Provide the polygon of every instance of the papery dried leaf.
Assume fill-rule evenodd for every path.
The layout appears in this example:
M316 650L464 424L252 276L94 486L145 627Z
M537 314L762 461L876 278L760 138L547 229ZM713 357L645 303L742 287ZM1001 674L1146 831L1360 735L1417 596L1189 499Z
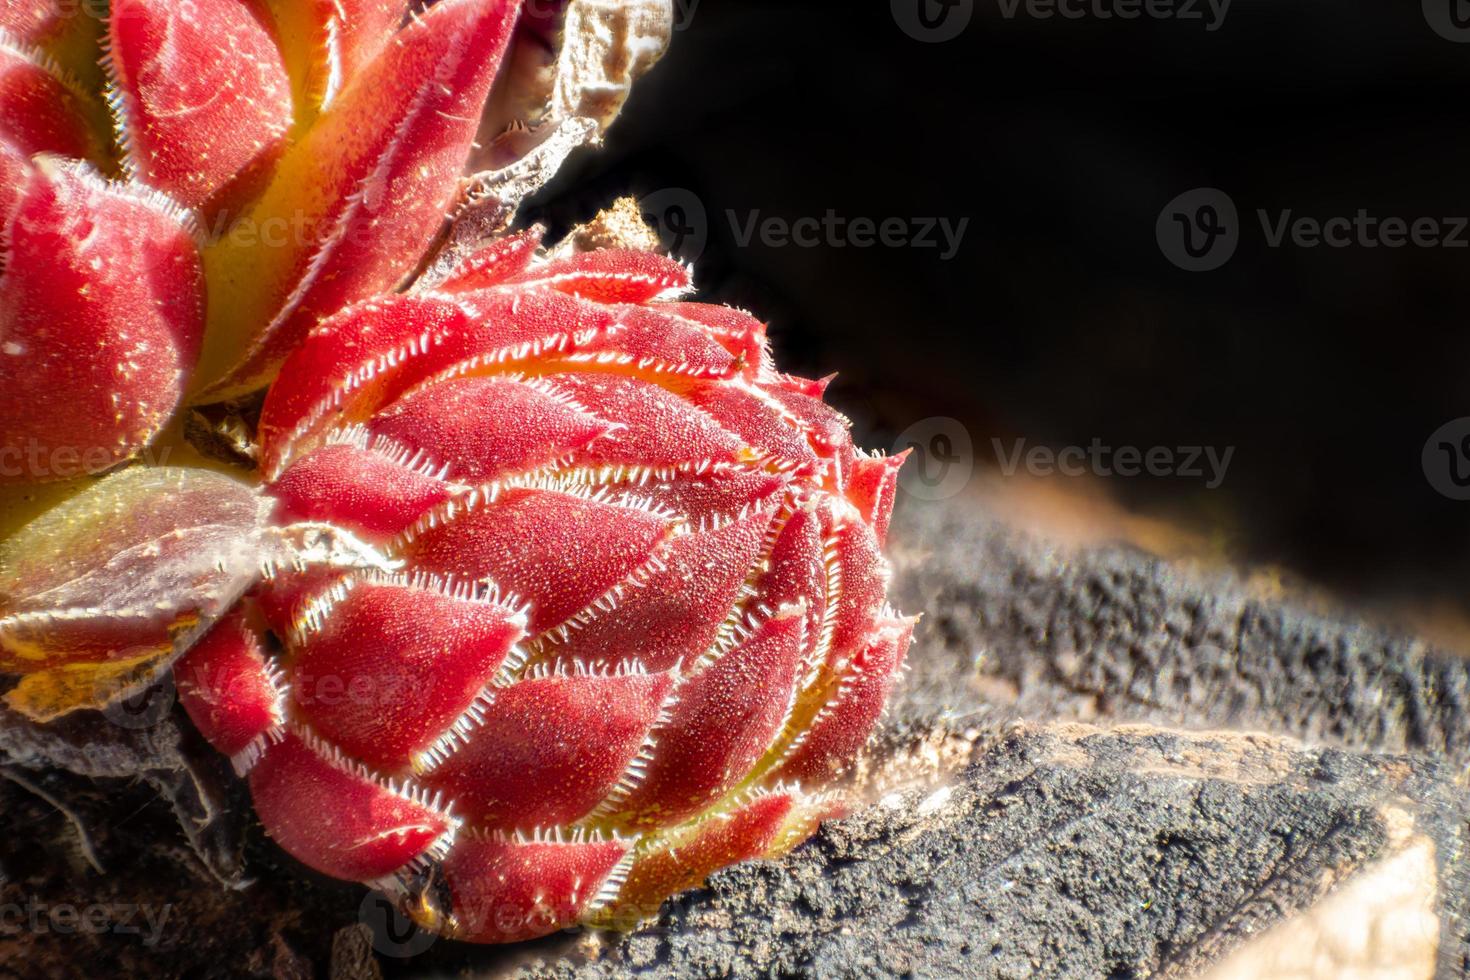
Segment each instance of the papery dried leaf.
M104 706L124 692L147 682L254 583L268 554L265 526L272 504L238 481L203 470L132 468L110 477L0 543L0 669L26 675L7 700L14 709L40 721L81 708Z
M519 128L538 129L572 119L590 119L601 132L612 124L630 93L633 83L663 55L673 34L674 6L666 0L554 0L528 6L506 61L506 84L497 87L496 99L487 110L477 141L483 148L472 163L477 169L498 170L525 155L526 147L518 135Z

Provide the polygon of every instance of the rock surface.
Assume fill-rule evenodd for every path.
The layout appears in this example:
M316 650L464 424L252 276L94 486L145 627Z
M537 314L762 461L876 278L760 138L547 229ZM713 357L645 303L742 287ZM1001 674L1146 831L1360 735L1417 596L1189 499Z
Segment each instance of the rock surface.
M411 932L374 896L303 872L242 821L243 800L225 799L194 816L218 821L184 836L175 823L180 797L157 772L139 784L57 772L49 761L68 752L12 733L0 743L0 806L12 831L0 844L0 976L62 976L81 967L116 976L430 977L811 976L1414 977L1470 975L1466 842L1470 813L1462 775L1470 758L1470 671L1463 660L1406 635L1268 594L1226 571L1187 571L1129 546L1065 546L981 514L985 502L963 501L904 509L895 530L899 607L927 614L888 726L855 776L859 790L877 801L782 861L728 869L627 937L572 933L509 949L466 947ZM163 737L129 730L128 744L195 761L190 735L161 718ZM99 908L96 929L55 922L57 907ZM235 793L227 776L194 763L193 785ZM241 861L246 883L226 889L229 854Z
M719 874L708 889L670 904L656 922L613 948L595 965L560 964L526 971L539 977L740 976L1190 977L1246 948L1248 940L1284 920L1297 921L1340 884L1389 862L1406 889L1391 909L1365 909L1363 937L1327 929L1311 933L1307 958L1331 978L1383 964L1409 976L1456 975L1466 964L1464 845L1468 810L1442 765L1308 748L1272 736L1177 733L1142 726L1105 731L1066 723L1036 728L1018 725L993 744L977 743L973 764L946 787L897 795L826 831L784 863L739 867ZM1397 861L1413 847L1428 861Z

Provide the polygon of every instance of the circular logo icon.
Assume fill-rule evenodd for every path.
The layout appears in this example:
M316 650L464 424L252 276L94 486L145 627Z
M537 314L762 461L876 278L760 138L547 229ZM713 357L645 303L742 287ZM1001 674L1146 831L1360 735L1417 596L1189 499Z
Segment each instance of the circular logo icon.
M169 715L176 700L176 692L171 672L156 682L123 698L111 702L102 709L102 714L109 722L122 728L133 730L144 730L154 727Z
M640 210L644 218L655 230L667 251L686 261L695 261L703 254L708 242L708 222L706 210L700 198L689 189L676 187L658 190L642 197L639 202Z
M951 40L959 36L969 24L974 12L974 0L891 0L891 10L894 21L904 33L915 40L926 43L939 43Z
M1425 20L1433 31L1441 37L1454 43L1463 43L1470 42L1470 0L1422 0L1422 9Z
M394 958L408 958L424 952L435 943L437 936L421 929L405 916L388 896L378 891L371 891L364 899L359 908L359 921L368 926L372 933L372 945L374 950L381 955Z
M1445 497L1456 500L1470 500L1470 417L1460 417L1439 427L1426 441L1421 454L1421 461L1426 478L1432 487Z
M891 447L893 454L912 449L911 459L899 470L898 485L901 490L921 500L936 501L950 498L963 491L970 481L974 470L973 446L969 432L957 419L946 417L930 417L911 425L900 434Z
M1160 213L1156 222L1156 236L1161 252L1174 265L1187 271L1197 272L1214 270L1225 264L1233 255L1239 242L1240 230L1235 204L1227 194L1217 188L1201 187L1182 193L1170 201Z

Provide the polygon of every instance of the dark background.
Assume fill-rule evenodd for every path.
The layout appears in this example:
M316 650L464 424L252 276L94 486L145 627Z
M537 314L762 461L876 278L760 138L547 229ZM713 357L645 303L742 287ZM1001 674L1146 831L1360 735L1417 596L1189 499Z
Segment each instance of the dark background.
M970 22L955 40L924 44L902 30L888 0L835 4L680 0L682 26L666 59L641 83L603 153L581 155L531 212L562 227L624 192L698 202L705 245L696 266L704 295L752 309L769 321L782 367L808 375L842 372L830 395L872 445L888 446L906 427L931 416L954 416L968 429L981 465L995 464L991 438L1049 445L1236 447L1222 487L1178 476L1106 479L1107 490L1134 511L1180 521L1214 538L1233 561L1279 564L1352 598L1466 607L1470 506L1435 491L1420 458L1431 432L1470 413L1470 333L1465 327L1468 248L1267 247L1255 209L1325 219L1363 209L1379 217L1470 217L1470 47L1438 36L1415 1L1236 0L1215 32L1202 20L1003 17L1000 0L974 0ZM942 262L939 249L740 246L728 216L822 217L829 208L845 218L970 218L958 255ZM1239 249L1221 269L1183 272L1160 252L1154 223L1172 197L1200 185L1223 189L1240 209Z

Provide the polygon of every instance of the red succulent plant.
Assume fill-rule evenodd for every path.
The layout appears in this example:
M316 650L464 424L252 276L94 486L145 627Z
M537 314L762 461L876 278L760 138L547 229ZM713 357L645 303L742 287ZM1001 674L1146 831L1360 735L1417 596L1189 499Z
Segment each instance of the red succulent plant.
M516 45L517 2L442 0L410 18L400 0L113 0L106 24L53 16L46 0L0 0L0 263L0 452L56 458L63 449L90 453L89 472L113 468L177 427L181 401L220 403L269 387L262 406L239 401L256 477L139 465L69 487L54 508L0 542L0 669L20 678L6 702L37 720L98 706L172 668L186 713L246 779L269 836L311 868L393 890L422 925L486 943L529 938L581 921L624 923L723 865L788 849L843 805L834 787L873 729L909 643L913 623L887 608L883 544L901 460L863 455L816 383L777 372L760 321L735 309L684 301L692 279L681 263L639 248L543 249L539 229L491 238L465 219L444 237L445 217L484 205L492 184L462 178L484 120L529 102L521 88L490 97L503 52ZM539 90L551 24L607 15L575 1L526 14L512 78ZM84 53L101 45L105 101ZM498 151L513 159L527 141L519 124ZM53 474L22 467L9 481L31 485ZM97 126L111 111L115 140Z

